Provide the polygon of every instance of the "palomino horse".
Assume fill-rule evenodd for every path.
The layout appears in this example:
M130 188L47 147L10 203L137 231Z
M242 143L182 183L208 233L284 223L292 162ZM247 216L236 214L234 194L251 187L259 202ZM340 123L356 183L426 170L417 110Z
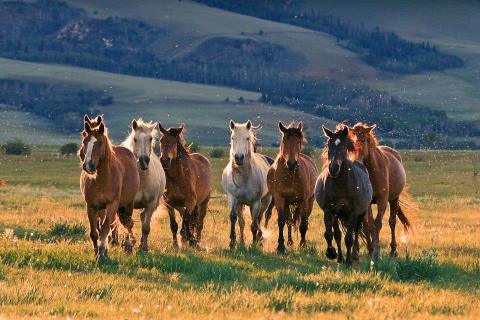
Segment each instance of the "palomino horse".
M299 227L301 236L300 247L306 247L306 234L308 227L308 220L313 207L315 180L318 174L316 166L312 158L300 152L306 140L303 130L303 123L299 123L297 127L292 124L287 127L281 122L279 122L279 129L282 134L279 156L269 170L267 180L268 188L274 199L275 206L278 213L278 225L279 233L277 251L279 253L285 253L286 250L284 242L283 230L286 222L289 222L289 245L293 244L291 237L291 226L300 218L300 225ZM294 220L290 223L286 218Z
M158 157L154 151L155 143L159 136L158 127L158 123L154 122L145 122L141 119L132 121L132 130L130 134L121 145L132 151L137 160L137 164L140 180L140 188L135 198L134 205L134 209L143 209L140 215L142 227L141 250L148 251L148 237L150 230L151 219L154 212L157 208L160 200L164 193L166 181L165 173Z
M127 230L128 234L124 242L124 250L130 253L136 240L132 233L133 224L132 218L134 198L138 190L140 181L136 166L135 156L127 149L117 146L117 150L123 148L122 152L115 152L109 140L103 120L97 127L91 128L90 124L85 121L81 151L78 153L84 155L80 180L80 187L87 205L87 210L90 226L90 236L93 243L95 254L100 258L105 258L107 254L107 239L116 220L117 212L121 222Z
M382 227L382 220L388 204L390 204L390 212L389 223L391 230L391 256L397 256L397 245L395 236L396 216L398 216L404 227L407 231L411 229L411 224L404 211L410 204L410 198L405 189L406 181L406 173L399 153L395 150L389 147L379 146L373 132L376 126L368 126L358 122L351 131L351 137L354 142L356 150L355 154L357 159L362 161L368 170L370 179L373 189L373 193L372 204L377 204L378 213L374 221L375 230L373 233L373 255L374 259L378 259L380 255L379 235ZM368 220L372 220L373 216L371 206L369 208Z
M188 241L191 246L197 246L201 239L201 235L205 216L212 189L212 172L209 160L204 156L198 153L191 153L184 145L185 143L183 131L184 127L172 128L166 129L159 123L159 128L163 135L160 140L161 144L161 162L165 171L166 177L166 191L164 194L164 200L169 214L174 246L178 248L177 235L178 226L175 217L174 209L178 210L182 217L182 226L181 233L183 241Z
M324 212L325 236L327 247L326 256L330 259L336 259L340 263L344 261L341 246L341 232L339 224L339 220L346 229L345 242L347 249L346 264L351 265L353 260L358 260L359 246L359 235L361 226L372 199L372 189L367 170L363 164L348 158L348 152L354 150L353 143L349 137L349 126L342 126L342 129L333 132L324 127L324 133L329 138L323 154L323 170L316 183L315 190L316 201ZM333 237L337 243L338 255L332 244Z
M254 244L262 239L262 231L260 225L263 214L270 204L272 199L267 187L267 176L270 165L268 160L265 156L254 152L254 146L256 141L253 127L250 121L243 124L237 124L231 120L230 122L231 138L230 160L223 171L222 180L223 189L227 193L230 211L230 220L231 224L230 239L230 248L233 249L236 244L236 240L235 227L238 214L240 228L241 244L244 244L244 227L243 210L244 206L249 206L252 218L251 229Z

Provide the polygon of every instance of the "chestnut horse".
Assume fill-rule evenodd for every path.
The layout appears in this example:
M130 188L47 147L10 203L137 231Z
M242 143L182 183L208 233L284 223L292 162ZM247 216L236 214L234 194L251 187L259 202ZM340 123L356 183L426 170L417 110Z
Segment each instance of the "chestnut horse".
M300 247L306 247L306 235L308 227L308 220L312 210L314 201L314 194L315 180L318 175L316 165L312 158L302 153L302 148L306 141L305 135L303 131L303 123L299 123L297 127L291 124L287 127L280 121L278 125L282 136L279 155L269 170L267 180L268 188L274 199L274 203L278 213L278 227L279 231L277 253L283 254L286 250L284 242L283 230L286 222L289 223L289 235L288 244L292 246L293 242L291 235L291 226L300 218L300 230L301 236Z
M236 244L236 240L235 227L238 217L240 230L241 244L244 244L244 206L249 206L252 218L251 228L253 243L263 240L263 236L260 224L264 213L270 206L272 199L267 187L267 174L270 167L269 159L265 156L255 152L256 137L254 132L259 127L253 127L250 121L243 124L237 124L231 120L230 123L231 137L230 160L226 167L224 168L222 176L222 185L224 190L227 194L230 211L230 220L231 224L230 237L230 248L233 249Z
M128 233L123 244L126 252L131 252L135 242L132 230L133 224L132 218L134 199L139 187L139 177L134 156L128 149L122 148L122 152L115 152L108 137L103 120L97 127L92 128L88 122L84 122L84 128L82 145L79 155L83 155L82 172L80 178L80 188L87 205L87 210L90 226L90 234L96 256L102 258L107 258L107 239L115 223L117 213L121 223L126 228Z
M159 135L157 122L145 122L141 119L136 120L134 119L131 126L132 130L130 134L122 144L132 152L137 160L137 164L140 180L140 188L135 198L134 205L134 209L143 209L140 215L142 226L142 235L140 248L146 252L148 249L148 238L150 231L151 218L157 208L162 197L165 189L166 180L164 171L159 159L154 150L155 144Z
M174 247L178 247L177 236L178 225L175 219L174 208L179 212L182 218L182 223L181 234L183 243L187 241L192 246L198 246L201 239L202 230L208 204L212 190L212 172L209 160L204 156L198 153L192 153L184 146L185 142L184 138L183 127L165 129L160 123L159 126L160 130L163 135L160 140L161 146L161 155L160 159L166 174L166 190L164 194L164 199L169 215Z
M363 164L348 158L348 152L354 151L353 143L349 137L349 126L337 126L337 132L332 132L323 126L324 134L329 139L322 155L323 165L322 173L317 180L315 188L315 196L318 204L324 212L325 236L327 243L326 257L330 259L336 259L339 263L344 262L341 243L341 232L339 222L346 228L345 243L347 249L346 264L351 265L353 260L358 260L359 248L359 235L361 226L370 204L372 197L372 189L367 170ZM331 243L334 237L337 245L338 255Z
M406 183L406 173L399 153L395 150L389 147L383 146L378 146L378 142L373 133L376 126L371 126L361 123L357 123L351 131L351 137L355 145L355 158L362 161L368 169L370 179L373 189L373 193L372 204L377 204L377 215L374 220L369 222L374 223L373 242L373 255L374 259L378 259L380 255L379 237L382 226L382 220L389 203L390 205L390 212L389 223L391 231L391 256L397 256L397 246L395 234L396 218L398 216L406 231L411 230L411 224L405 213L406 209L411 206L410 197L405 189ZM369 206L368 221L373 219L372 208Z

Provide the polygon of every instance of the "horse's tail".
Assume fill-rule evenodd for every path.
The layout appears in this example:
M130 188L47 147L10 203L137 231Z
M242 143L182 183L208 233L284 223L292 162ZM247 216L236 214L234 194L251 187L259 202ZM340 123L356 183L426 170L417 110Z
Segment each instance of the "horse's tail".
M413 229L411 221L407 216L407 212L410 216L418 210L418 206L406 187L400 195L398 202L398 206L397 215L403 226L406 232L413 232Z

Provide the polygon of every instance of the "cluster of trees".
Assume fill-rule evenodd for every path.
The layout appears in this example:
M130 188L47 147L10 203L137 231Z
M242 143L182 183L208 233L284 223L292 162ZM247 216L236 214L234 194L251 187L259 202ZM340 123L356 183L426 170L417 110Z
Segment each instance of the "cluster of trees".
M375 67L392 72L401 73L416 73L428 70L441 70L463 66L463 61L458 57L440 52L438 46L427 42L416 43L402 39L395 33L381 30L378 27L372 30L368 29L364 26L342 21L339 17L321 13L313 9L307 11L302 8L302 1L276 0L262 1L250 0L240 1L218 0L195 0L199 2L211 6L234 12L257 17L268 20L290 24L331 34L346 48L360 55L364 61Z
M106 105L113 102L113 97L105 95L104 91L92 90L79 90L66 87L50 85L49 84L25 81L5 79L0 79L0 104L5 104L55 121L58 125L58 129L69 132L75 132L81 129L82 120L83 114L97 113L98 111L94 109L97 104Z

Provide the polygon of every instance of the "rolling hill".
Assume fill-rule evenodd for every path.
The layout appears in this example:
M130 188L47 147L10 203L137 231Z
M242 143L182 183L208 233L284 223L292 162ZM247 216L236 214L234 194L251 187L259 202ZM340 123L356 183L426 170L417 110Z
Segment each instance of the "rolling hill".
M228 120L243 121L250 119L255 123L263 125L263 129L259 136L262 144L267 145L278 142L277 121L303 120L309 128L319 128L323 124L334 124L325 119L289 109L258 103L259 93L226 88L122 75L68 66L24 62L0 58L0 78L21 79L56 84L69 85L86 89L104 90L114 96L114 104L99 108L105 113L112 138L118 143L127 134L129 125L134 116L161 121L163 125L172 126L184 122L187 126L189 140L197 140L206 145L224 145L228 143ZM70 139L78 140L78 136L64 136L53 133L53 124L35 116L18 113L14 113L17 122L15 134L3 135L0 139L2 141L17 137L36 143L58 144ZM30 122L34 121L35 135L29 131L21 132L21 128ZM12 112L0 117L1 122L5 121ZM244 103L237 102L241 96L245 99ZM226 102L227 96L230 102Z

